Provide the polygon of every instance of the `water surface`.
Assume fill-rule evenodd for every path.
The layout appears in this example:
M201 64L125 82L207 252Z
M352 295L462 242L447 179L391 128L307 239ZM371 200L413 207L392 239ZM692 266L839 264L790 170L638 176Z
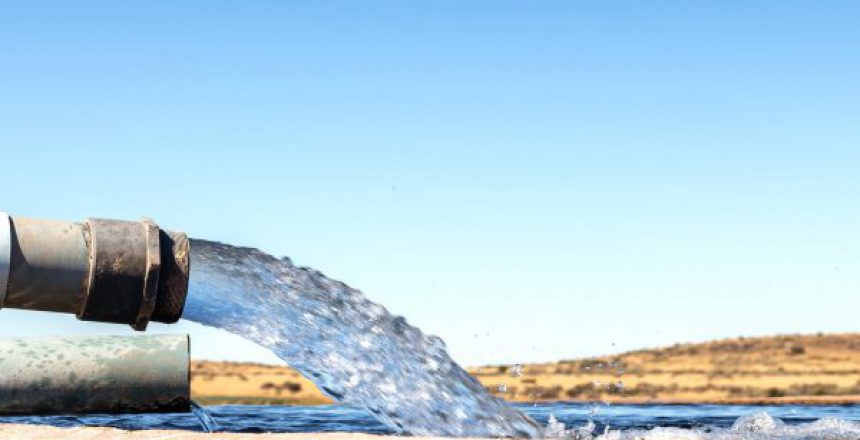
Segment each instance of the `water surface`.
M860 438L860 406L807 406L797 405L775 406L712 405L601 405L570 403L515 404L513 405L544 425L549 424L551 415L556 419L555 426L565 424L564 433L560 437L577 437L586 439L625 440L639 438L650 440L666 439L699 440L808 440L817 439L852 440ZM254 433L273 432L356 432L378 434L396 434L394 430L379 421L365 410L341 405L315 406L275 406L223 405L206 407L221 431ZM154 414L149 415L60 416L40 417L2 417L0 422L43 424L66 427L79 426L106 426L127 429L177 429L193 431L204 431L198 420L193 414Z

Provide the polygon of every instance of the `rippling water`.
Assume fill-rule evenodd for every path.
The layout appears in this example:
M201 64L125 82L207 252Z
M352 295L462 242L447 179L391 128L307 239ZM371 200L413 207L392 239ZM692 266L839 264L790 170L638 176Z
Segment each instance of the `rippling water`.
M311 269L296 266L287 258L279 259L258 250L199 240L192 240L192 275L183 318L229 331L266 347L314 382L324 392L340 402L364 409L396 432L418 435L469 437L513 437L534 438L542 436L542 427L517 410L487 393L483 386L450 358L441 339L425 335L401 317L392 315L382 306L367 299L361 292Z
M549 424L557 428L565 424L564 437L596 438L608 440L631 440L640 438L646 440L809 440L816 439L851 440L860 439L860 406L734 406L712 405L599 405L565 403L547 403L534 405L514 405L545 426ZM276 406L225 405L206 407L222 432L326 432L339 431L384 434L395 434L394 430L381 423L364 410L340 405L306 407ZM108 426L129 429L177 429L203 431L197 418L191 414L155 414L151 415L137 415L22 417L3 417L0 421L61 426ZM557 421L550 424L551 416Z

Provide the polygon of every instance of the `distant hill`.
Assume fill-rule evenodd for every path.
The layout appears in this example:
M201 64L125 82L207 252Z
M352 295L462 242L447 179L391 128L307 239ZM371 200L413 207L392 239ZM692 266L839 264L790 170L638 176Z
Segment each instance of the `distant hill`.
M679 344L669 347L629 352L610 356L517 366L499 365L470 368L470 372L494 394L507 400L524 402L554 400L632 402L718 403L860 403L860 333L846 334L792 335L751 338L738 338L693 344ZM288 367L241 363L194 361L192 367L192 395L200 403L318 404L331 402L312 383Z

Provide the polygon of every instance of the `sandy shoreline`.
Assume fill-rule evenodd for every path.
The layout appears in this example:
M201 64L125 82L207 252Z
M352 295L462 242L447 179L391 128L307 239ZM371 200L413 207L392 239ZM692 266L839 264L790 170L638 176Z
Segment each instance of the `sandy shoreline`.
M389 439L393 437L358 433L292 433L268 434L216 433L212 434L174 430L149 430L129 431L112 428L89 427L59 428L50 426L13 424L0 424L0 439L62 440L94 440L115 439L138 440L228 440L253 439L258 440L374 440Z

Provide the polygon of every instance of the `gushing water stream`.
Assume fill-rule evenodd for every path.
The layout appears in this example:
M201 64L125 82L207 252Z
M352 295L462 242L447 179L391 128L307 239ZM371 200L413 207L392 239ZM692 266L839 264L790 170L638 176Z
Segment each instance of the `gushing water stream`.
M198 420L203 431L209 433L216 432L219 428L219 426L208 411L200 405L193 401L191 401L191 410L193 414Z
M397 431L413 435L534 438L542 436L543 428L522 413L487 393L481 385L450 358L441 339L425 335L400 317L391 315L384 307L367 299L361 292L311 269L296 266L287 258L279 259L257 250L201 240L192 240L192 278L183 317L202 324L224 329L264 346L312 380L328 395L341 402L366 409Z

